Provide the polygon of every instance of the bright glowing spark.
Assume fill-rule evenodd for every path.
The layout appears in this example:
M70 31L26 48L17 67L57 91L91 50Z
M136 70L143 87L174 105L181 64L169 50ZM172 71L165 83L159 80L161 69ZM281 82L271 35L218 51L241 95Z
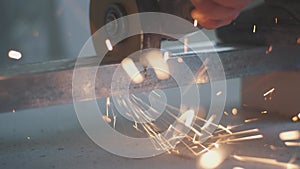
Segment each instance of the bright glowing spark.
M213 143L213 146L216 148L220 148L220 144L216 143Z
M234 108L232 109L232 113L235 117L238 113L238 109L237 108Z
M229 125L226 127L230 130L235 129L233 128L237 128L244 125L245 124L239 124L237 125Z
M271 94L275 91L275 88L273 88L271 89L265 93L264 94L263 96L265 97Z
M106 117L108 117L108 113L110 104L110 98L108 96L106 99Z
M278 18L276 16L275 21L275 23L278 24Z
M185 124L185 126L190 127L191 127L195 114L195 111L191 109L189 110L186 111L186 112L182 114L178 120Z
M29 135L27 138L26 136L27 140L28 140L32 139L31 138Z
M259 129L251 129L249 130L245 130L237 132L235 132L231 134L224 134L212 137L212 138L216 139L219 138L225 138L230 136L234 136L246 134L252 133L259 132Z
M249 123L260 120L257 118L253 118L251 119L244 120L245 123Z
M167 63L165 62L164 57L161 52L162 51L156 50L151 50L145 54L145 57L150 65L152 66L157 77L157 78L161 80L165 80L170 78L169 67Z
M271 44L266 52L266 54L268 54L272 52L273 50L273 46Z
M115 130L116 126L117 116L115 115L113 117L114 123L113 124Z
M253 28L253 33L256 33L257 27L254 23Z
M197 27L198 23L198 22L195 18L194 23L194 27Z
M298 117L300 120L300 114L299 112Z
M104 115L102 117L105 122L110 123L111 123L112 120L108 117L109 116Z
M10 50L8 53L8 57L12 59L18 60L22 58L22 53L18 51L14 50Z
M134 83L138 84L143 82L144 81L144 77L142 75L139 71L138 69L131 58L125 58L121 63L121 64L123 68L129 76L133 81Z
M199 160L199 164L201 168L210 169L217 168L218 166L222 164L226 157L225 152L222 152L221 149L215 148L216 149L209 150L201 156L200 156Z
M188 41L189 43L188 38L184 38L184 53L187 53L188 51Z
M107 49L110 51L114 50L113 49L113 47L110 40L108 39L105 40L105 41Z
M222 91L220 91L216 93L216 96L218 96L222 95Z
M168 52L164 52L164 61L168 61L170 58L170 53Z
M268 114L268 111L262 111L261 114Z
M11 111L14 113L17 111L14 109Z
M243 169L245 168L239 167L235 167L232 169Z
M253 135L255 136L250 136L238 138L229 139L226 141L231 142L246 141L247 141L259 139L262 139L263 137L263 135Z
M289 147L300 147L300 142L285 142L285 145Z
M106 100L106 105L110 105L110 97L107 97Z
M256 157L242 156L233 155L233 158L239 161L248 162L252 162L256 163L267 164L280 167L291 169L299 169L300 166L299 166L295 164L280 162L279 162L274 159L260 158Z
M279 135L279 138L283 141L293 140L297 140L300 139L300 131L296 130L294 131L281 132Z
M293 118L292 116L292 121L295 122L299 121L299 117L298 116L294 116Z
M224 126L220 125L217 127L225 131L229 134L233 134L230 130L229 128L225 128Z
M184 60L180 57L178 57L177 61L179 62L177 63L182 63L183 61Z

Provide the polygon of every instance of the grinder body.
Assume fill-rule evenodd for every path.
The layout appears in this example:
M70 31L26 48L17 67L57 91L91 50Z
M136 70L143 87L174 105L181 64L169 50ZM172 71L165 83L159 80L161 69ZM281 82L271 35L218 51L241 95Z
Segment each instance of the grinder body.
M129 31L130 27L129 23L116 22L116 19L132 14L144 12L160 12L175 15L184 19L188 20L193 24L193 19L191 18L190 13L193 8L193 6L189 0L91 0L90 7L90 18L91 32L94 34L97 30L101 28L105 25L110 25L105 28L106 35L109 39L113 39L123 35ZM160 48L161 40L174 40L171 38L156 34L143 34L143 30L141 30L141 34L129 37L123 40L119 43L113 47L113 50L108 52L103 59L101 64L107 64L120 63L121 61L132 53L143 49L154 48ZM158 25L162 31L165 29L170 29L166 25ZM179 34L190 33L185 30L181 28L182 32L175 32ZM136 24L141 24L148 25L143 21L139 21L139 23L133 23ZM97 53L97 46L95 46L96 51Z

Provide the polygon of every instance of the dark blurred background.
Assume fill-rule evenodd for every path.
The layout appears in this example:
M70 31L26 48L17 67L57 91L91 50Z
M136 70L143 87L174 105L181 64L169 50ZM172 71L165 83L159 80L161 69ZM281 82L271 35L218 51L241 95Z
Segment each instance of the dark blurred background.
M65 58L77 57L78 54L81 48L90 35L89 22L89 0L42 0L28 0L24 1L18 0L0 0L0 9L1 13L0 18L0 67L6 67L17 64L41 62ZM21 52L23 57L19 60L14 60L8 57L9 50L14 50Z

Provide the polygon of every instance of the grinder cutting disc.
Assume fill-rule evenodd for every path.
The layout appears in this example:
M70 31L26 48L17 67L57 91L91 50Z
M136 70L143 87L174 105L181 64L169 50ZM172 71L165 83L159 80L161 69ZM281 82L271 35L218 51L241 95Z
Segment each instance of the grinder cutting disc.
M106 0L91 0L90 7L90 19L91 31L93 34L99 29L106 25L105 28L106 36L110 39L114 40L118 37L125 37L128 32L130 28L130 24L140 24L146 27L148 23L146 21L138 20L133 23L124 23L126 22L121 20L115 21L119 18L128 15L140 12L161 12L166 13L177 16L190 21L193 24L193 19L191 18L190 13L193 8L193 6L189 0L114 0L110 1ZM123 40L121 42L114 46L112 51L108 52L102 61L102 64L120 63L122 59L128 56L133 53L142 49L153 48L160 48L161 40L163 39L174 40L169 37L164 37L160 35L156 34L143 34L141 29L141 34L130 37ZM172 32L173 27L169 27L168 20L162 25L157 25L161 31L171 32L171 33L184 35L191 32L186 25L178 25L175 30L181 30L181 32ZM94 45L97 53L101 53L97 51L97 43L103 43L94 41Z

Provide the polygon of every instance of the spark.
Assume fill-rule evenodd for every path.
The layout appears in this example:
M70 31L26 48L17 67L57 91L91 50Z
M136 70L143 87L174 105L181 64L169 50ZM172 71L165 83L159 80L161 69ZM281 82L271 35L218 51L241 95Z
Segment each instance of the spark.
M17 111L14 109L11 111L14 113Z
M112 120L108 117L109 116L104 115L102 117L105 122L110 123L111 123Z
M300 113L298 113L298 117L300 120Z
M217 148L213 148L215 149L209 150L207 152L200 156L199 160L199 164L201 168L211 169L216 168L221 165L226 158L227 158L226 153L226 151L222 151L222 149Z
M232 109L232 113L235 117L238 113L238 109L237 108L234 108Z
M144 133L148 135L155 149L160 150L164 150L170 153L180 153L179 150L175 149L178 144L181 143L195 156L201 155L203 154L204 156L199 158L205 158L205 155L211 152L216 150L220 152L221 154L225 152L219 151L222 147L222 143L226 143L251 140L261 138L264 136L260 135L255 135L246 137L236 138L231 137L233 136L242 135L250 133L258 132L258 129L254 129L237 132L231 132L229 127L225 127L220 124L215 124L214 121L216 117L214 114L206 119L200 117L196 115L196 111L192 109L189 109L183 112L178 108L167 103L165 112L167 113L178 122L175 126L169 125L168 121L162 120L168 124L162 124L168 127L167 131L162 134L159 132L160 128L153 123L153 119L149 116L145 110L150 110L155 113L159 113L157 110L149 105L140 98L132 94L128 101L127 98L120 101L124 102L129 113L128 114L132 117L134 122L133 127L138 131ZM226 132L226 134L215 135L217 133L210 133L205 129L211 126L215 126L219 129L218 132ZM219 139L208 145L206 144L202 144L202 136L212 139ZM192 122L199 120L205 122L205 123L202 127ZM105 103L109 106L106 108L111 108L111 103L108 97ZM182 130L186 128L190 129L190 133L186 133ZM222 156L221 161L219 165L223 162L226 157ZM205 164L201 164L202 166L210 162L205 160ZM138 120L143 120L143 123L138 123ZM177 117L178 112L181 116ZM168 109L175 110L172 112Z
M208 120L206 120L197 116L196 115L196 119L200 120L201 121L206 123L201 127L201 130L205 131L210 125L214 126L230 134L232 134L232 133L229 129L224 127L224 126L213 123L214 119L215 121L216 115L212 115Z
M254 23L253 28L253 33L256 33L257 27Z
M22 58L22 53L18 51L14 50L10 50L8 53L8 57L12 59L18 60Z
M193 110L189 110L187 111L182 115L180 116L179 120L183 121L186 127L191 127L195 114L195 111Z
M113 116L114 121L113 125L115 129L116 128L116 124L117 118L116 116Z
M268 114L268 111L262 111L261 114Z
M144 77L141 74L131 58L125 58L121 63L121 64L123 68L129 76L133 81L134 83L138 84L143 82L144 81Z
M194 27L197 27L198 23L198 22L195 18L194 23Z
M180 151L176 149L173 149L172 152L179 155L180 153Z
M189 43L188 38L184 38L184 53L187 53L188 51L188 41Z
M194 144L200 146L198 147L202 150L197 152L193 149L193 148L185 143L185 141L181 142L196 156L198 156L210 150L209 149L209 148L205 146L202 144L200 143L202 142L197 141L193 141ZM196 133L195 135L197 135Z
M220 91L216 93L216 96L218 96L222 95L222 91Z
M106 99L106 115L108 118L108 114L110 103L110 98L108 96Z
M183 61L184 60L180 57L178 57L177 61L179 62L177 63L182 63Z
M244 125L245 124L240 124L238 125L229 125L228 124L227 129L232 130L232 129L237 128Z
M257 118L253 118L251 119L244 120L245 123L249 123L260 120Z
M196 78L195 79L196 83L204 83L209 81L208 78L207 73L208 67L206 65L208 64L209 60L208 61L207 57L199 69L196 74Z
M289 147L300 147L300 142L285 142L285 145Z
M294 131L290 131L282 132L279 134L279 138L283 141L293 140L297 140L300 139L300 131L296 130Z
M229 128L225 128L224 126L220 125L217 127L221 129L224 131L225 131L230 134L233 134L230 130Z
M216 115L214 115L210 116L210 118L208 120L200 119L201 120L205 122L205 123L202 128L202 129L206 129L207 128L211 125L213 125L217 127L218 127L218 125L213 123L214 119L215 121Z
M297 44L300 44L300 37L298 37L297 40Z
M170 77L169 67L167 63L165 62L164 57L161 52L162 51L156 50L151 50L151 51L146 53L145 56L145 57L150 65L152 66L156 75L158 79L163 80L169 79Z
M108 39L106 39L105 42L106 46L109 51L112 51L113 49L113 47L110 40Z
M227 134L219 135L212 138L222 138L231 136L235 136L239 135L248 134L252 133L259 132L259 129L251 129L249 130L245 130L237 132L235 132L231 134Z
M232 142L247 141L259 139L262 139L263 137L264 136L260 134L260 135L249 136L238 138L229 139L225 142Z
M168 52L164 52L164 60L165 62L169 60L170 58L170 53Z
M157 132L159 130L148 115L142 110L138 104L142 104L142 106L146 106L147 109L151 108L151 106L146 104L145 102L134 95L131 95L133 99L131 103L135 103L136 104L131 104L132 116L133 118L137 117L135 118L145 121L145 123L140 123L141 126L149 137L151 138L151 141L156 149L159 150L164 150L168 152L171 152L169 151L175 148L175 147L178 143L178 139L181 139L187 136L185 134L181 134L181 131L176 129L176 127L174 128L173 126L169 127L168 132L166 133L170 133L170 129L174 129L175 130L170 140L167 140L164 135L161 135L161 134ZM139 129L137 124L137 120L133 120L136 122L133 126L137 131L144 132ZM154 112L156 110L152 108Z
M293 122L295 122L299 121L299 117L297 116L293 116L292 119Z
M31 137L29 136L25 138L27 138L27 140L31 140Z
M278 20L279 21L277 16L275 19L275 23L278 24Z
M134 122L133 129L134 127L137 131L141 132L143 131L139 129L138 126L137 122Z
M299 166L295 164L280 162L278 162L278 161L274 159L262 158L255 157L243 156L233 155L233 158L239 161L248 162L252 162L256 163L267 164L280 167L291 169L299 169L300 166Z
M107 122L107 123L111 123L112 121L110 117L109 119L109 109L111 113L112 113L113 121L113 126L115 129L116 125L116 121L117 119L113 109L111 105L110 98L111 97L107 97L106 100L106 115L102 116L103 120Z
M273 88L271 89L265 93L264 94L263 96L265 97L271 94L275 91L275 88Z
M229 113L225 111L224 110L224 114L227 116L229 116Z
M272 52L273 50L273 46L271 44L266 52L266 54L268 54Z

